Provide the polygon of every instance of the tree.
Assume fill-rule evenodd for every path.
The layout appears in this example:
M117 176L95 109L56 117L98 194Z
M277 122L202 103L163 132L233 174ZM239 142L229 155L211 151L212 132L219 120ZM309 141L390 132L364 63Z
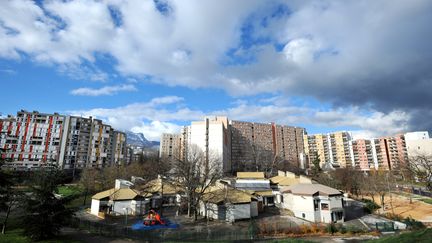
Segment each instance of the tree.
M206 153L200 149L197 145L191 145L188 150L187 154L184 159L177 159L173 165L173 175L170 177L172 181L171 183L178 186L186 195L188 210L188 216L191 217L194 213L194 219L197 220L198 208L200 202L206 192L222 175L222 167L220 159L215 154L210 151Z
M73 215L73 211L65 207L65 204L72 199L68 197L61 198L55 195L58 190L57 188L62 178L62 172L55 170L43 170L36 173L35 174L31 185L29 185L31 191L25 200L24 207L26 214L23 219L24 233L34 240L47 239L57 234L60 230L62 226L64 226Z
M1 168L5 161L4 156L5 151L6 153L6 149L0 148L0 212L6 212L6 214L2 222L2 234L5 234L7 223L10 213L12 209L16 203L17 202L18 194L13 192L12 190L13 182L11 176L6 171Z
M408 162L408 169L412 175L416 180L424 185L428 190L432 191L432 156L430 155L416 155L418 156L411 157Z
M388 178L390 172L388 171L376 170L371 170L368 177L369 181L369 190L370 190L369 194L374 194L374 195L378 194L379 197L381 202L381 206L384 211L385 198L385 194L389 193ZM374 197L371 198L374 200Z
M321 161L320 159L317 151L315 151L314 154L314 159L312 161L313 166L312 171L312 176L314 177L318 175L322 170L320 166Z
M83 205L86 205L86 201L89 193L91 193L95 192L99 189L96 182L98 181L99 173L96 168L85 168L81 173L79 184L84 190L84 196Z

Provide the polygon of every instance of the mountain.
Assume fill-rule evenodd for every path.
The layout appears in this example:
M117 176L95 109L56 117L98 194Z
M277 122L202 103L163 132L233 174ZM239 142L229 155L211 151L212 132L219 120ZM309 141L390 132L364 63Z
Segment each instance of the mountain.
M127 138L127 144L128 144L141 147L152 147L159 146L160 143L157 141L150 141L145 138L144 134L140 133L136 133L128 131L125 131Z

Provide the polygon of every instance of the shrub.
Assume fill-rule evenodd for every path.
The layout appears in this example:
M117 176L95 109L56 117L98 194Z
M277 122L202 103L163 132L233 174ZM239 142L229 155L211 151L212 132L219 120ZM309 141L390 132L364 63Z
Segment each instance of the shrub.
M425 227L425 225L421 222L414 219L410 217L408 217L404 219L403 222L404 223L406 224L408 229L415 230L424 229Z
M326 229L327 233L332 234L332 235L337 232L337 228L335 224L333 223L331 223L327 225Z
M374 211L380 208L380 206L379 205L375 203L371 200L367 199L362 199L362 203L363 202L365 203L364 207L364 211L367 213L371 213L376 212Z

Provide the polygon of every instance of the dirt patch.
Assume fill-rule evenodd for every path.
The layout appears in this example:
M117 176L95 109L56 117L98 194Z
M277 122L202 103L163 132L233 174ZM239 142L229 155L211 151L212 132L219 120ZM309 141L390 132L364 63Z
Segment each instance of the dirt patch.
M412 203L410 203L410 198L405 196L399 195L392 193L392 196L388 195L385 196L385 200L384 213L392 213L394 210L394 213L400 215L404 217L411 217L419 221L430 223L432 223L432 205L418 200L414 198L412 199ZM381 204L378 195L375 198L377 204ZM393 210L391 209L393 205Z

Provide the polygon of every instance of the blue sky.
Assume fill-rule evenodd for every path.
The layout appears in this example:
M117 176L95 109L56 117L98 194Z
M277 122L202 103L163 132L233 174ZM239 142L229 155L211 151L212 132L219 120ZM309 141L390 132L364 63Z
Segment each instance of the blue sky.
M359 136L380 136L415 130L431 130L431 109L432 71L430 67L432 56L431 37L432 5L430 1L302 1L213 1L141 0L121 1L117 0L37 1L5 1L0 11L0 83L2 88L0 111L3 115L14 114L20 109L98 117L120 129L144 133L149 138L157 141L161 132L177 132L181 126L208 115L225 115L232 119L262 122L271 122L305 127L309 134L342 130L356 131Z

